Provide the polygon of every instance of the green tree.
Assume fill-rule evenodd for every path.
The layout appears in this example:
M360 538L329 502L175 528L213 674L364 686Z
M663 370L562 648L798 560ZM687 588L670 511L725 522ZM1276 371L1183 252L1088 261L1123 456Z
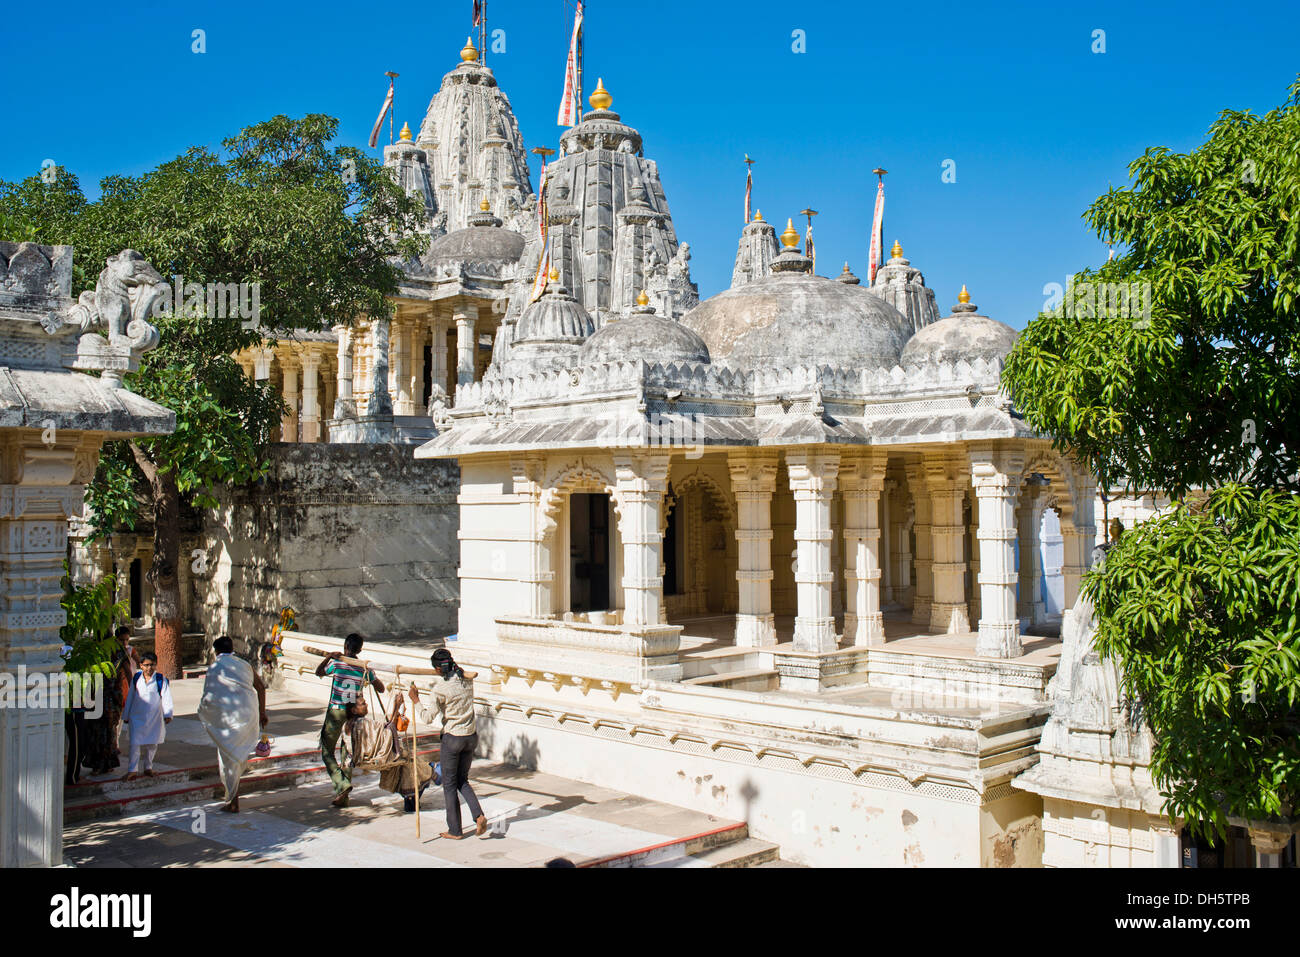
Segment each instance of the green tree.
M1170 811L1204 833L1225 831L1228 816L1255 818L1293 813L1300 788L1297 698L1300 694L1300 462L1300 79L1282 106L1262 116L1228 110L1212 125L1206 143L1185 155L1152 147L1129 166L1132 186L1111 189L1088 209L1084 218L1104 241L1120 244L1122 255L1075 278L1083 295L1031 321L1008 358L1003 380L1027 421L1087 464L1104 488L1161 489L1179 501L1170 515L1128 531L1083 585L1098 614L1097 648L1122 664L1127 696L1139 702L1158 742L1150 768ZM1074 308L1079 300L1118 305L1121 286L1150 309ZM1210 490L1207 498L1186 497L1195 488Z
M92 286L106 258L127 247L137 250L169 281L176 275L185 286L236 283L256 291L261 314L249 319L176 289L172 313L157 316L162 341L127 381L134 391L176 412L178 425L172 435L107 445L88 495L97 531L133 525L140 497L149 504L154 526L154 559L148 575L153 586L156 647L163 672L179 675L181 622L179 580L180 510L183 496L202 508L216 505L210 491L216 484L254 481L268 469L262 450L285 410L269 383L249 381L231 355L264 342L278 329L320 330L364 316L388 316L400 273L398 259L416 252L417 209L382 165L352 147L330 147L338 121L319 114L298 120L277 116L225 140L222 154L196 147L140 177L113 176L102 181L100 199L85 203L74 179L62 170L53 184L36 175L18 184L0 184L0 214L34 227L38 242L76 245L76 292Z

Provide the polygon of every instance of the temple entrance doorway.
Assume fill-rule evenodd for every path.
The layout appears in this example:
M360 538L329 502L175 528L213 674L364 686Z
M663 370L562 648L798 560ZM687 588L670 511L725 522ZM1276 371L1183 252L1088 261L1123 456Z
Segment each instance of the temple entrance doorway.
M611 609L611 596L610 578L613 565L611 526L612 522L612 503L609 495L597 493L575 493L570 496L569 508L570 526L570 612L602 611Z

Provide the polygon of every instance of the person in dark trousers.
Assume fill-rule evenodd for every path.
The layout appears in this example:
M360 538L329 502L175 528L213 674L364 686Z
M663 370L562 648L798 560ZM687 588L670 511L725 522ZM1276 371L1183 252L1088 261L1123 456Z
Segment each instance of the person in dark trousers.
M345 637L343 653L333 652L318 665L315 674L320 677L332 676L331 694L320 736L322 758L333 785L335 797L331 804L338 808L347 808L352 787L350 769L341 767L334 755L338 740L348 719L348 705L361 702L364 683L372 683L378 693L383 693L384 685L371 670L338 661L339 657L359 658L365 639L355 632Z
M408 695L413 706L419 708L422 721L432 726L437 715L441 714L440 758L442 782L445 797L447 828L440 836L450 839L462 840L460 802L462 797L476 823L476 832L480 837L486 834L488 822L469 782L471 763L478 742L473 701L473 672L467 673L456 664L450 652L444 648L434 652L430 661L439 674L432 679L430 708L421 708L418 688L412 683Z

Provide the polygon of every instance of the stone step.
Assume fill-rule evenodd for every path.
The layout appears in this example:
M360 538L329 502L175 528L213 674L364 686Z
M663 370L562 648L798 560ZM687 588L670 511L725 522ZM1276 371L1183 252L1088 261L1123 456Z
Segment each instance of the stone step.
M765 691L777 689L779 681L778 671L762 668L749 668L730 672L701 676L685 680L681 683L695 685L746 691Z
M682 668L683 680L755 668L761 665L760 655L755 649L745 648L725 647L706 651L690 652L681 657L680 662Z
M213 765L203 769L193 769L207 772L182 780L166 780L161 776L117 783L124 785L129 790L91 795L64 804L64 820L66 824L101 818L125 816L182 804L220 800L225 796L217 767ZM313 784L328 780L328 774L317 758L319 752L311 752L311 759L300 756L259 773L245 774L240 781L240 794ZM439 750L435 747L421 749L418 753L430 762L436 762ZM132 788L141 781L145 781L145 788Z
M606 857L579 863L580 867L622 868L655 866L659 863L699 854L734 843L746 840L748 836L747 824L741 822L727 824L709 831L670 840L657 844L624 852Z
M111 776L64 786L64 804L83 804L97 797L126 797L133 793L165 786L177 787L186 783L214 777L219 781L219 768L216 763L157 771L152 778L141 777L129 782L123 780L125 763ZM299 767L303 762L319 764L319 749L276 752L264 757L251 758L245 774L258 774L289 766ZM418 734L417 741L422 749L436 747L438 737L436 733Z
M700 852L645 865L654 868L732 868L755 867L779 862L779 846L756 838L747 838Z

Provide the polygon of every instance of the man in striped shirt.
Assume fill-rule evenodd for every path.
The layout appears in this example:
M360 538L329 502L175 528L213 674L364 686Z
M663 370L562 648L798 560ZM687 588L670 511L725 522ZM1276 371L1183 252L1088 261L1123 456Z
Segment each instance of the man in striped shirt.
M384 686L371 670L339 661L340 657L359 658L364 642L362 635L351 633L345 639L343 653L333 652L318 665L316 672L317 677L332 676L330 699L320 736L322 758L333 785L335 796L332 807L347 808L352 787L350 769L341 767L335 756L336 747L347 719L347 706L361 701L365 683L372 683L378 693L383 693Z

